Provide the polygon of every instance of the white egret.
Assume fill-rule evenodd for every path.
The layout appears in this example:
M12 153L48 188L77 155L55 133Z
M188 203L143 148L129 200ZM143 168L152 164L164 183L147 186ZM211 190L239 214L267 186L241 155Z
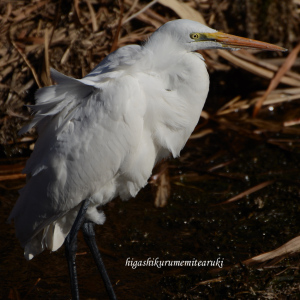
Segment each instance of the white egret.
M96 261L111 299L115 299L115 295L107 275L94 239L93 223L103 224L106 219L101 207L119 195L123 200L135 196L141 188L145 186L155 164L170 154L174 157L178 156L196 125L198 121L209 90L209 78L203 57L194 51L206 49L222 49L253 48L266 50L285 51L285 49L274 45L221 33L191 20L175 20L165 24L155 31L143 46L133 45L125 46L110 54L90 73L82 79L73 79L51 69L51 75L58 85L42 88L36 92L36 105L30 107L36 113L32 122L20 131L24 133L35 126L39 135L33 152L24 169L28 179L26 185L20 192L20 196L9 217L15 224L17 237L25 249L25 258L31 259L45 249L56 251L65 241L71 279L73 299L79 299L75 260L77 232L81 227L87 242Z

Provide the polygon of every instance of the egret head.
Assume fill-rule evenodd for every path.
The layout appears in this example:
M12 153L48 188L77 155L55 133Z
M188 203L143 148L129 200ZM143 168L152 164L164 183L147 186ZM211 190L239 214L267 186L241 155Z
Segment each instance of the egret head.
M287 51L287 49L267 43L245 38L219 32L202 24L191 20L180 19L178 20L170 21L163 25L150 37L149 42L161 44L170 42L183 50L192 51L210 49L218 49L237 50L242 48L255 49L274 51Z

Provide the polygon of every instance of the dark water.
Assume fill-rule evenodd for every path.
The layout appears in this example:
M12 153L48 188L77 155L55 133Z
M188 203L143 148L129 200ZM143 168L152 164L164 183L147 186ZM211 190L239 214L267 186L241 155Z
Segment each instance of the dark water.
M117 295L121 299L217 299L232 297L238 299L255 299L259 296L263 299L269 294L275 296L291 293L295 298L299 293L299 256L288 257L266 269L243 266L240 262L259 254L275 249L299 234L299 171L300 155L262 142L253 142L249 143L232 132L226 136L222 133L215 133L200 140L190 141L183 153L183 161L176 160L169 163L171 178L172 194L167 206L163 208L155 208L153 204L153 193L149 186L142 190L136 198L126 202L116 200L108 204L105 209L107 220L104 226L97 226L97 240ZM1 193L1 299L70 299L68 276L63 249L51 254L46 251L28 263L23 257L23 252L14 236L14 228L4 222L17 198L17 188L24 184L23 180L2 182ZM107 299L102 282L80 234L79 238L78 273L82 299ZM159 259L164 260L215 260L219 257L224 261L223 269L212 267L138 267L134 269L125 265L126 259L135 260ZM274 183L229 205L215 205L259 183L274 178ZM234 162L216 171L207 171L213 166L234 159ZM236 146L231 142L237 139L244 143ZM207 284L200 283L212 279L216 280Z
M104 208L107 218L105 225L96 227L97 241L117 296L121 299L299 299L299 268L300 258L299 254L275 260L266 265L245 266L242 262L261 253L273 250L299 235L300 187L299 167L300 163L299 137L274 133L255 139L231 128L224 128L211 120L206 126L213 129L213 133L200 139L189 141L180 159L168 161L171 186L171 196L164 208L155 208L153 190L149 185L140 192L136 198L126 202L116 199ZM15 237L13 226L5 223L8 216L18 196L17 190L26 182L22 179L0 182L0 235L1 239L0 250L1 267L0 272L0 299L70 299L69 282L63 247L54 253L44 252L28 263L23 257L23 251ZM81 299L108 299L99 275L81 235L79 234L77 265ZM221 259L223 263L222 268L205 266L197 267L161 267L149 266L133 268L125 265L126 260L137 261L152 260L157 258L162 261L169 260L200 260L204 261ZM229 204L216 205L259 184L270 180L274 182L268 186ZM281 139L294 139L292 145L283 143L276 145L270 142L270 137Z

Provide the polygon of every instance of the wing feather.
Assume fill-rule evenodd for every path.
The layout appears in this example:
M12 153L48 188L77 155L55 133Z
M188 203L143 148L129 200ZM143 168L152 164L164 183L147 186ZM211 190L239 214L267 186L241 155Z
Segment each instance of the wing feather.
M97 195L96 204L105 203L117 194L112 184L121 166L129 152L133 151L138 144L143 126L142 110L136 108L144 104L139 93L140 85L132 76L122 76L114 78L101 84L98 82L96 88L92 83L88 84L82 80L70 78L54 70L50 71L58 85L42 88L36 94L36 105L32 107L35 114L33 121L20 132L25 132L34 126L38 129L39 135L34 151L29 159L23 172L28 175L28 181L26 185L20 192L20 196L9 218L14 219L17 235L23 246L27 245L25 251L28 259L41 251L46 247L57 249L70 230L80 204L84 199ZM51 225L61 221L64 215L71 212L72 216L60 227L63 232L56 233L63 238L49 238L57 229ZM141 114L133 117L137 112ZM128 115L131 120L128 123ZM101 220L104 216L100 214Z
M35 125L39 134L34 151L27 162L24 173L28 174L28 182L20 192L20 196L10 216L15 222L17 235L25 249L25 257L30 258L47 248L54 251L60 247L72 226L81 202L87 198L92 198L92 203L87 212L87 218L101 225L105 219L103 213L97 211L96 207L106 203L118 195L123 199L133 196L146 184L155 163L170 153L177 156L197 123L207 94L209 81L204 62L195 55L188 53L168 57L168 65L162 61L153 69L153 53L138 46L128 46L119 49L103 60L90 74L79 80L65 76L54 70L50 71L57 85L40 89L36 94L36 105L32 107L35 114L33 121L20 132L25 132ZM148 56L135 64L144 55Z

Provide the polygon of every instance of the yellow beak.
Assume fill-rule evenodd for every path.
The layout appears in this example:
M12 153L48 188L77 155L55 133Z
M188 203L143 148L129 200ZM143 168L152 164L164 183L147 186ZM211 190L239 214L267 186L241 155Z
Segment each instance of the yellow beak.
M220 43L223 47L234 48L244 48L257 49L269 51L279 51L284 52L288 50L279 46L251 39L241 37L223 33L221 32L216 32L214 33L202 33L200 37L197 41L214 41Z

